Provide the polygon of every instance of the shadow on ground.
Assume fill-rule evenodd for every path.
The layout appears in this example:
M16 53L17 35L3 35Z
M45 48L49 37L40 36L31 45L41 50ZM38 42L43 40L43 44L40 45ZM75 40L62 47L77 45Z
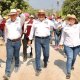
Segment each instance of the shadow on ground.
M25 53L27 54L27 58L30 58L30 53ZM20 56L23 57L23 52L20 52Z
M0 60L0 66L1 68L1 64L6 62L1 59Z
M54 64L58 67L66 74L66 62L65 62L62 60L55 60Z
M19 67L17 71L15 71L15 60L13 60L11 66L11 75L13 71L18 72L20 68L23 63L22 61L19 61Z
M65 55L64 49L58 49L55 51L59 52L62 56L64 56L65 59L66 57L66 53ZM53 48L56 46L54 45L49 45Z
M32 65L36 73L36 71L35 60L35 58L30 59L27 63L27 67L29 65ZM41 62L40 65L41 63L41 68L45 67L44 66L43 60L39 61Z
M5 63L5 61L1 59L0 60L1 63Z
M66 58L66 54L65 54L64 50L60 49L58 49L58 51L60 54L64 56L64 58Z

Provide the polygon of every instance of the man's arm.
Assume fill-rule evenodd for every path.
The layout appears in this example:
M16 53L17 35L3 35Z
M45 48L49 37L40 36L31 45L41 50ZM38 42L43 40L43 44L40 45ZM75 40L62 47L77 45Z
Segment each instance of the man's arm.
M6 44L7 42L7 37L8 31L6 27L6 26L5 24L4 31L4 40Z
M63 30L62 32L61 39L59 44L60 48L64 48L63 47L65 36L65 34Z
M33 24L31 28L30 34L29 37L28 45L31 45L31 41L33 38L33 37L35 30L35 25Z

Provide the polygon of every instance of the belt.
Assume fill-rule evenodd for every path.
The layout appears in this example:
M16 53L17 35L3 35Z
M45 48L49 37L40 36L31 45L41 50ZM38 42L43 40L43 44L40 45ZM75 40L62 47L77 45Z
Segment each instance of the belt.
M21 38L20 36L19 38L15 39L10 40L12 39L7 39L13 42L19 41Z
M49 37L50 36L42 37L35 36L35 38L45 39Z

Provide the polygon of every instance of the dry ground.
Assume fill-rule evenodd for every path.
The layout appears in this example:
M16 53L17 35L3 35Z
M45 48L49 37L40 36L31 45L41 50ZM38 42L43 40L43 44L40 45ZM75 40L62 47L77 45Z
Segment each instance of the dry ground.
M33 54L34 54L33 58L28 58L26 62L23 62L22 57L22 48L21 46L20 57L20 67L18 72L14 72L14 70L12 67L12 74L10 78L10 80L66 80L65 76L66 72L66 58L64 58L64 56L59 52L54 50L54 49L51 45L50 48L50 56L47 68L43 68L43 62L41 61L42 66L42 70L39 76L35 76L35 63L34 56L35 58L34 45L33 48ZM1 43L4 45L0 46L0 58L1 62L0 73L0 80L3 80L3 76L5 71L5 67L6 55L6 50L5 45L1 39L0 40L0 45ZM80 80L80 58L78 55L77 60L75 64L75 69L76 70L72 71L71 79L69 80ZM41 58L43 58L42 56Z

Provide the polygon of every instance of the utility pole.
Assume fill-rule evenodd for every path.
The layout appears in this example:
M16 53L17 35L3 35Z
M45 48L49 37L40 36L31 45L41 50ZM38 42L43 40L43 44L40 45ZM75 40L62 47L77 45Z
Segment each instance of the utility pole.
M59 6L60 2L61 1L57 0L57 11L59 11Z
M59 15L59 8L60 2L61 1L57 0L56 5L57 7L56 14Z

